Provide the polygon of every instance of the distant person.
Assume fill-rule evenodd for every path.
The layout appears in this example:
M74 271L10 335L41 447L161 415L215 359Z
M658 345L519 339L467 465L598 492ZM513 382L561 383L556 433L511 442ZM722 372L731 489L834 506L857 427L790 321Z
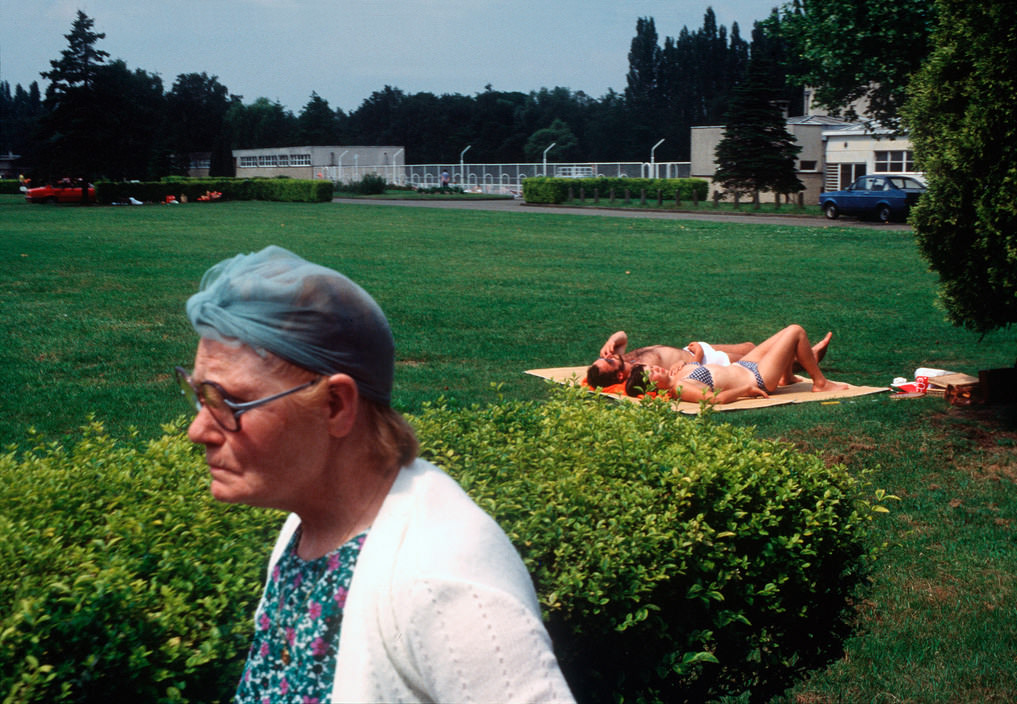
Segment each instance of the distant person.
M390 405L394 368L394 341L383 311L363 289L343 275L275 246L220 262L204 274L199 291L187 301L187 315L200 337L192 373L177 368L178 384L197 414L187 431L190 440L204 446L213 496L220 501L279 509L290 513L272 550L266 583L255 618L254 640L237 691L235 702L573 702L552 650L529 573L503 530L443 470L417 457L418 444L412 429Z
M446 190L450 184L450 176L448 170L443 170L440 177L441 181L441 187Z

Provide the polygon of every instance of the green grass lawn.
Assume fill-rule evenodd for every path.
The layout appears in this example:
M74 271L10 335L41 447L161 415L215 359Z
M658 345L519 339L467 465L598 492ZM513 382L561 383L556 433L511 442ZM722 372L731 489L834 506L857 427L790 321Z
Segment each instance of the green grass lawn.
M935 303L935 278L920 261L910 233L870 228L754 225L573 216L544 212L497 213L339 204L227 203L127 208L32 207L16 196L0 196L0 445L31 443L30 427L45 441L66 441L93 412L115 436L135 427L144 437L159 434L161 424L185 410L170 381L173 364L189 366L196 340L182 309L207 267L225 257L277 244L350 275L375 296L390 318L398 346L394 404L408 412L441 395L462 403L544 397L544 382L521 374L526 369L589 363L611 331L626 329L632 344L759 341L789 322L802 323L812 336L835 332L824 368L833 379L880 386L923 365L968 372L1014 364L1017 329L980 337L949 325ZM1012 407L950 408L940 398L895 401L879 394L834 405L814 404L724 415L727 422L755 425L761 435L786 438L851 468L874 470L874 482L902 499L874 529L873 541L889 545L868 594L858 605L860 634L847 643L846 657L798 687L789 702L909 702L1010 701L1017 688L1017 494L1014 490L1017 425Z

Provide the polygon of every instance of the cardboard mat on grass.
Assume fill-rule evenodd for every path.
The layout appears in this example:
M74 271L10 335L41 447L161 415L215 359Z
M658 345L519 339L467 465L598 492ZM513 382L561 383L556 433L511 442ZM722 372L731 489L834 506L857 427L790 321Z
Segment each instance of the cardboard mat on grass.
M811 381L804 381L792 385L780 387L767 398L747 398L726 404L715 405L715 411L726 411L757 409L780 405L810 402L836 403L843 399L889 391L889 387L851 386L847 389L825 392L811 392ZM525 373L559 383L581 382L585 377L588 366L525 370ZM676 402L672 405L679 412L692 415L699 414L699 404L688 402ZM639 401L620 393L608 393L603 394L613 398L632 401Z

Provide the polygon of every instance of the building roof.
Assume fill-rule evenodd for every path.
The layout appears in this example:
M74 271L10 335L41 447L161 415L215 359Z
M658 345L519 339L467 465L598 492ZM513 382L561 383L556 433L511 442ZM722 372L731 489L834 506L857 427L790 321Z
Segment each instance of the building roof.
M822 115L806 115L802 116L789 117L786 122L795 125L815 125L835 127L841 126L846 127L851 127L858 123L853 123L837 117Z
M891 129L883 127L877 123L847 123L841 127L831 126L828 130L824 130L824 135L828 134L840 136L869 136L882 138L889 137L895 137L907 138L907 132L898 133Z

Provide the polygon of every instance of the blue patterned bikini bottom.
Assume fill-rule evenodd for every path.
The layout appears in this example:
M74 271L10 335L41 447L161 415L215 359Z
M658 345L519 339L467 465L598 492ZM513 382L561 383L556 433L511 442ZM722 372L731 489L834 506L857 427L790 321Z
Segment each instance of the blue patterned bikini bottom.
M740 361L733 363L742 366L752 372L756 380L757 385L759 389L766 391L766 385L758 369L758 364L750 361Z

